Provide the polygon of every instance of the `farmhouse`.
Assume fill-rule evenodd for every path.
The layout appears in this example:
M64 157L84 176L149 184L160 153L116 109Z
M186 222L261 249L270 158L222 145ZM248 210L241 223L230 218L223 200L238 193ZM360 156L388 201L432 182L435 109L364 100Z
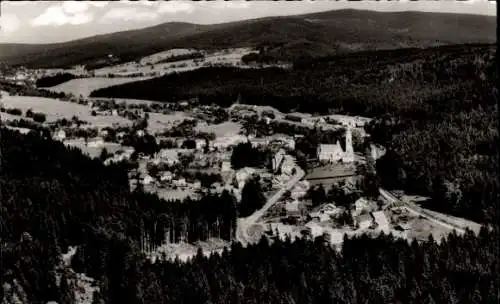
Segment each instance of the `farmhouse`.
M65 139L66 137L66 133L63 129L59 130L55 133L54 138L55 140L59 140L61 141Z

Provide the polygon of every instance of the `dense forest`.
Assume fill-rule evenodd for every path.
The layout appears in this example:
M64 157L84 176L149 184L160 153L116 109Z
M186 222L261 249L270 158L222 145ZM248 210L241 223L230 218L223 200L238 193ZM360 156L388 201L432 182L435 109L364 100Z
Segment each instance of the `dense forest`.
M76 78L78 77L70 73L59 73L53 76L46 76L41 78L36 81L36 86L40 88L43 87L52 87Z
M241 103L272 106L284 112L296 111L323 114L334 112L376 118L367 130L372 136L371 140L388 148L386 156L376 165L385 188L400 189L434 198L428 207L482 222L494 221L494 212L498 198L498 125L497 92L494 88L498 79L493 47L489 45L462 45L422 49L406 49L372 52L365 52L314 59L304 58L295 62L293 70L284 70L279 68L244 70L233 68L210 68L102 89L94 92L94 96L140 98L169 101L197 96L200 102L208 104L215 103L225 107L231 104L239 97ZM279 127L281 132L287 133L293 128L286 126L273 125L267 128ZM309 145L308 150L313 154L315 146Z
M2 128L0 132L1 155L0 186L2 190L0 227L2 243L12 244L26 234L36 240L44 253L51 256L47 263L56 259L56 254L66 250L69 245L89 244L110 235L125 237L144 250L151 250L166 241L175 242L182 240L193 242L214 237L231 240L235 230L237 212L234 197L226 192L219 196L207 196L198 201L166 202L153 195L145 193L139 188L130 194L127 173L120 165L104 166L99 160L87 158L79 149L65 147L62 143L57 142L33 132L26 135ZM7 266L13 277L23 278L22 285L33 286L38 283L36 277L25 275L22 269L9 267L16 265L3 259L6 255L2 254L2 265ZM47 286L38 286L42 295L52 288L52 280L45 280ZM13 250L10 245L1 249ZM90 255L89 260L98 258ZM17 258L24 258L21 253Z

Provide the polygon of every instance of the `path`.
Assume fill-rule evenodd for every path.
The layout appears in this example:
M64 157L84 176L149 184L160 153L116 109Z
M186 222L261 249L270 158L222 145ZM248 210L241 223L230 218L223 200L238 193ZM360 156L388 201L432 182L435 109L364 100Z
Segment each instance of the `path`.
M292 189L294 185L298 182L303 178L305 174L303 170L297 167L296 174L288 181L286 185L279 190L267 200L266 204L260 209L256 211L251 215L245 218L240 218L238 219L236 235L237 240L244 245L246 245L250 242L250 238L248 234L248 229L250 229L257 221L259 219L283 196L286 191Z

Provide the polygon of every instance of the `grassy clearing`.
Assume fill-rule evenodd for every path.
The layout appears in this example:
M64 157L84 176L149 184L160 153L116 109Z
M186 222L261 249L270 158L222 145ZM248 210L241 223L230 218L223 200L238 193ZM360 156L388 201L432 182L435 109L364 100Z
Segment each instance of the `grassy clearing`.
M233 122L228 121L220 124L208 125L197 125L195 129L197 131L208 132L212 133L212 132L218 137L231 136L236 135L240 132L241 128L241 124Z
M149 77L137 77L117 78L113 78L96 77L92 78L84 78L74 79L69 81L47 89L52 91L59 92L70 93L76 96L88 97L92 91L99 89L122 84L130 82L139 81L149 79Z
M355 166L352 164L344 164L340 163L338 164L334 164L322 166L314 168L307 174L306 179L327 179L349 175L355 174Z
M5 96L2 100L2 102L6 108L18 108L23 111L23 115L28 109L32 109L35 112L41 112L46 114L47 122L55 121L64 118L70 119L74 116L76 116L80 119L88 122L95 127L103 127L116 125L129 125L133 123L129 120L118 116L91 116L90 107L74 103L65 102L54 99L37 97L19 96ZM2 119L18 119L23 118L20 116L12 116L2 112Z
M149 113L148 126L148 132L155 134L156 132L160 132L172 125L182 122L185 118L191 118L183 112L174 112L176 113L169 114L153 113Z
M211 64L223 64L236 65L241 62L241 57L252 50L248 48L237 48L235 49L229 49L225 51L214 52L205 55L205 59L203 62L195 63L193 59L182 60L174 62L162 63L156 63L159 61L171 56L175 56L197 52L196 50L180 49L174 49L167 51L158 53L142 58L139 63L131 62L103 68L95 70L95 76L105 76L109 74L114 74L123 75L141 73L145 75L155 74L155 76L159 76L176 72L178 73L193 70Z
M78 148L84 153L88 155L93 158L98 157L104 148L106 148L109 153L114 153L119 150L124 149L124 147L118 143L114 143L104 142L101 146L97 147L88 146L86 145L84 140L82 139L73 139L71 140L65 140L64 143L65 145Z

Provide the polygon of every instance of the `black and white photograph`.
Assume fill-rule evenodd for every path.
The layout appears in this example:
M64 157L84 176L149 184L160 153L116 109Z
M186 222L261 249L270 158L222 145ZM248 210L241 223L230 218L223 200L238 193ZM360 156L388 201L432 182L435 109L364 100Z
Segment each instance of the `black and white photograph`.
M499 304L499 137L497 35L497 1L480 0L306 1L187 1L0 1L0 304Z

